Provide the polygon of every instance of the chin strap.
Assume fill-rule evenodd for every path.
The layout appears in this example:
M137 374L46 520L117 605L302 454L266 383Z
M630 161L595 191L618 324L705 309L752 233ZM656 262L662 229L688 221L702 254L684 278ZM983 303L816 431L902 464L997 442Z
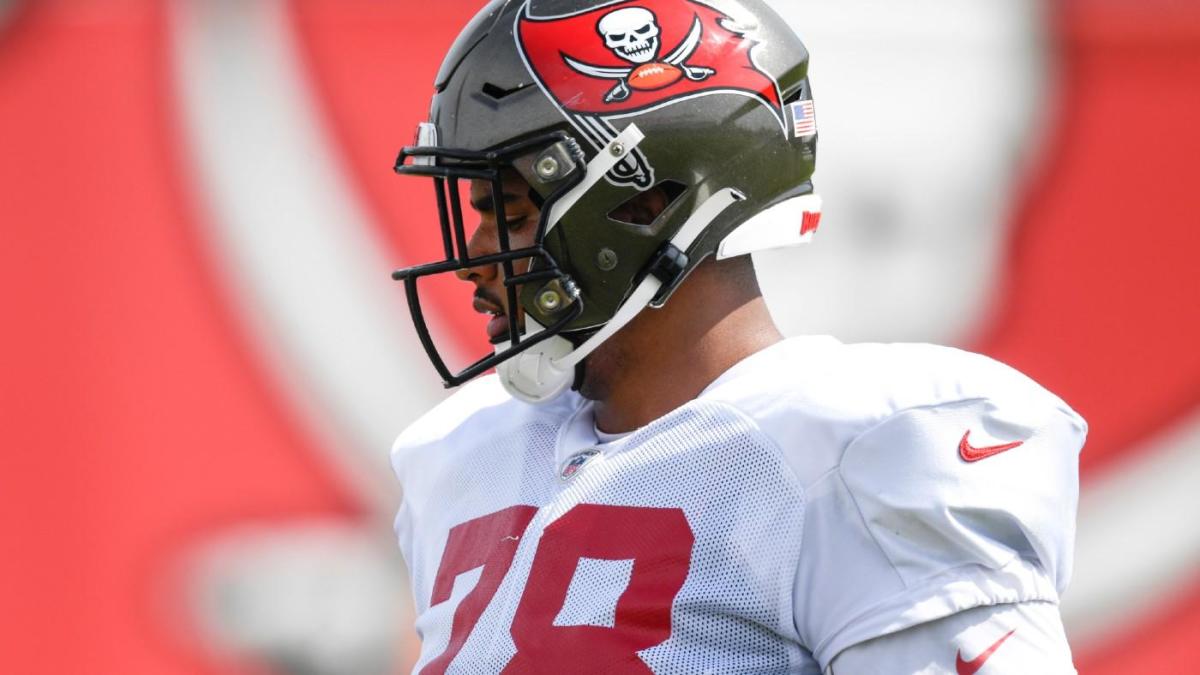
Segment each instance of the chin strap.
M503 385L515 397L530 403L543 403L554 399L570 387L575 377L575 368L604 342L631 321L655 299L663 285L663 281L652 274L645 277L608 323L577 348L562 336L555 336L501 364L497 369ZM712 195L697 208L668 244L685 253L704 230L729 207L745 197L729 187ZM526 315L525 338L534 335L544 328Z
M554 336L497 366L497 372L505 389L516 398L532 403L546 402L555 398L571 386L575 378L574 368L568 366L558 367L555 360L568 356L576 347L562 336ZM646 136L636 125L631 123L586 165L584 178L569 192L553 204L547 217L546 233L550 232L556 227L571 208L613 169L636 149ZM526 339L544 330L542 326L526 315L524 337ZM504 345L497 345L496 354L502 354L509 348Z

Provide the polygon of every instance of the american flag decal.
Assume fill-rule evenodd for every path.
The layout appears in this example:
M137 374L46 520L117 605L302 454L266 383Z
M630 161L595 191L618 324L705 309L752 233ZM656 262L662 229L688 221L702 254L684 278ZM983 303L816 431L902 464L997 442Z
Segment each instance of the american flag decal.
M799 138L814 135L817 133L814 104L812 100L806 100L795 103L790 106L793 115L795 136Z

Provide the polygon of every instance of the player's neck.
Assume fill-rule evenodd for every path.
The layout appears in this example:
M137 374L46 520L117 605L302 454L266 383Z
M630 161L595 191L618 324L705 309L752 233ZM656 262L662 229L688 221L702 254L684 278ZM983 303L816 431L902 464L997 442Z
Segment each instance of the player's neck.
M716 296L702 284L691 284L690 280L663 309L646 312L628 328L633 329L613 353L594 364L589 360L588 367L603 370L593 375L606 381L595 399L595 414L598 428L608 433L618 433L640 428L692 400L736 363L784 339L770 317L765 303L757 292L740 297Z

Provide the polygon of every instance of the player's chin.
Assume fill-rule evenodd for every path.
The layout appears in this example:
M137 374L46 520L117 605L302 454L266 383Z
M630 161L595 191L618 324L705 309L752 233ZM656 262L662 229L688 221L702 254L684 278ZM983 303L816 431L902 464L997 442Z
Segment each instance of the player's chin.
M511 331L507 323L507 316L503 317L506 325L501 329L493 331L489 331L488 339L491 345L496 346L510 344L512 336ZM517 324L518 335L523 334L524 330L523 320L519 318Z

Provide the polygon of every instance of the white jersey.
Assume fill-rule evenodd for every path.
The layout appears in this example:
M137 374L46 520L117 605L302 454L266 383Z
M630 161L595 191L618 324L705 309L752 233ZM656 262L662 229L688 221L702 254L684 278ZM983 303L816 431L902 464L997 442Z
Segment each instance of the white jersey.
M926 345L844 345L830 337L788 339L735 365L694 400L618 441L599 443L590 404L573 393L540 407L511 400L493 376L471 383L404 432L394 446L393 462L405 493L395 526L410 570L422 644L417 673L820 673L847 648L978 607L1025 603L1056 603L1070 576L1077 492L1077 460L1087 426L1067 405L1026 377L995 361L962 351Z

